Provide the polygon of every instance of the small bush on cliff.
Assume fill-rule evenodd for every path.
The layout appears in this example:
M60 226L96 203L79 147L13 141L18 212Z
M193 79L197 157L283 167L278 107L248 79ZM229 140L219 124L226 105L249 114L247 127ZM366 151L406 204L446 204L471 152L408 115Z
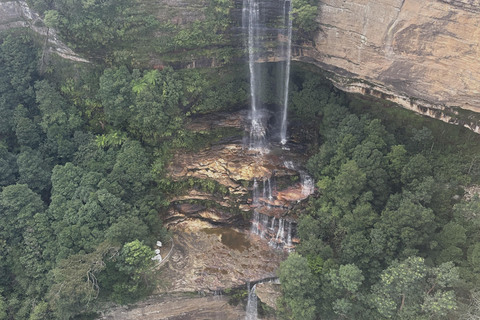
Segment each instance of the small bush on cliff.
M293 0L292 3L293 6L292 10L293 20L293 24L296 30L306 33L310 33L316 30L319 24L315 21L318 11L318 1L314 0Z

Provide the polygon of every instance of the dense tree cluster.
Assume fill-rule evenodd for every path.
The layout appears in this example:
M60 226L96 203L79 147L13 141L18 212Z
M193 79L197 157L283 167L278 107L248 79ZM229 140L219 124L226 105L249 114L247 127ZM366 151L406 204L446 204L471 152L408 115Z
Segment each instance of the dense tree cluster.
M248 73L244 65L215 69L174 71L170 66L143 71L121 65L76 72L72 78L50 73L41 76L37 72L37 47L29 35L0 36L0 273L0 319L66 319L83 317L107 302L127 303L147 294L155 285L151 256L154 240L167 238L160 216L167 203L165 193L192 186L210 192L227 193L226 189L212 181L185 180L174 185L163 174L173 148L197 149L236 131L191 132L184 127L198 115L245 106L248 99ZM293 70L290 97L291 122L306 132L312 153L307 168L316 181L321 195L310 202L307 212L302 214L298 230L301 241L296 253L283 263L280 272L284 295L281 302L283 315L296 319L437 319L475 313L475 308L463 311L461 301L467 301L480 280L479 197L461 202L461 186L480 181L480 168L477 163L478 139L457 128L427 126L417 117L376 118L358 111L366 106L374 108L376 103L363 102L339 92L323 77L298 68ZM51 10L52 19L64 19L70 5L94 12L97 6L108 6L112 2L66 1L64 9L55 2L37 0L35 4ZM261 99L270 108L279 103L277 93L273 89L263 91ZM229 1L213 1L219 16L225 18L230 7ZM262 81L272 81L277 75L273 64L262 69Z
M313 148L318 151L308 161L307 168L317 182L320 196L310 201L308 212L302 216L298 230L301 242L297 249L281 266L280 277L284 294L281 303L293 319L444 319L448 316L458 318L462 311L460 301L468 296L468 291L479 285L478 263L475 259L479 238L477 217L472 214L480 204L478 197L468 201L454 200L463 194L458 187L465 182L478 181L479 175L471 170L469 157L478 151L478 146L463 154L457 154L464 147L438 142L430 129L410 127L409 131L393 132L372 116L353 114L347 107L348 101L343 94L334 90L320 77L310 74L305 77L301 71L294 75L297 79L295 91L291 93L291 104L296 113L296 118L312 126L321 136L322 144ZM360 101L352 99L350 105L352 111ZM445 171L446 160L452 168Z
M244 105L247 97L246 72L239 72L237 67L219 72L192 70L177 72L168 67L142 71L121 66L109 68L99 66L74 73L73 77L64 76L62 67L43 76L37 72L38 48L29 35L20 33L0 36L0 271L0 319L67 319L80 317L96 310L106 302L128 303L148 294L155 287L157 278L153 269L152 248L156 240L168 241L168 237L160 217L167 204L165 192L173 192L183 185L174 186L163 174L171 148L198 148L227 134L232 134L232 130L213 130L209 132L190 132L183 127L195 115ZM226 192L215 184L202 182L199 187ZM88 2L85 10L110 3ZM67 1L64 6L77 6L81 2Z

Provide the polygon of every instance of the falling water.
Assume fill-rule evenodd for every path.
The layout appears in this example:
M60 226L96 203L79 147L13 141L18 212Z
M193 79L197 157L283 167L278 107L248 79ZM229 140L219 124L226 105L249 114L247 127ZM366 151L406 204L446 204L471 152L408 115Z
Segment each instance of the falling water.
M278 218L278 222L276 224L277 218L266 215L254 210L252 217L251 223L251 227L250 232L260 237L260 238L268 240L268 244L273 248L278 249L283 249L290 250L293 248L293 244L292 240L294 231L293 230L293 222L282 218Z
M249 58L250 84L251 112L250 115L250 134L249 149L263 152L267 151L266 144L266 127L264 121L264 113L260 110L259 101L261 86L259 79L260 72L258 63L260 43L259 42L261 36L260 32L261 28L260 22L260 7L257 0L244 0L243 4L242 19L243 28L248 29L247 43Z
M290 71L291 49L292 28L291 11L291 1L284 0L284 19L286 27L286 43L282 46L284 49L283 56L285 56L286 61L284 82L283 89L283 105L282 120L280 132L280 136L281 144L286 144L287 140L287 119L288 99L289 83Z
M284 239L284 222L285 220L280 218L279 221L279 226L275 240L275 242L282 242Z
M271 179L268 179L268 184L267 182L268 187L268 191L267 195L269 200L273 200L272 189L271 183Z
M263 185L264 189L263 194L264 201L268 199L269 201L273 200L272 185L271 178L268 178L263 181L264 184ZM270 205L268 204L267 204L268 206Z
M259 219L259 215L258 211L254 210L252 220L251 228L250 232L253 234L257 234L258 235L260 231L259 232L260 228L259 223L260 223Z
M303 196L307 196L313 193L314 193L314 188L315 186L313 178L306 173L302 171L300 171L301 180L302 188L302 194Z
M284 165L287 169L294 170L295 168L293 161L286 161L285 160Z
M256 285L253 286L251 290L250 289L250 283L247 284L248 290L248 299L246 311L246 320L257 320L257 296L255 290L256 292Z
M258 184L256 178L254 178L253 189L253 197L252 202L253 200L253 204L258 204Z
M262 153L268 153L267 136L267 121L265 111L261 104L261 93L264 88L262 86L260 72L262 56L264 52L262 45L263 38L268 35L264 31L268 28L262 18L262 4L260 0L243 0L242 21L243 28L248 35L246 37L246 45L248 49L249 68L250 78L250 98L251 102L250 123L249 149L258 151ZM277 53L284 61L280 63L281 69L279 83L277 90L279 97L278 102L282 107L280 129L280 140L283 145L287 142L287 117L291 51L292 26L291 13L291 0L284 0L282 13L279 13L282 19L282 25L276 29L277 34L281 35ZM271 83L272 86L276 84Z
M245 44L248 49L248 62L250 77L250 90L251 110L249 114L250 126L248 149L258 151L257 157L269 152L267 137L268 120L267 111L262 104L261 98L266 91L261 79L261 61L266 51L262 46L262 41L274 32L280 42L277 54L283 61L277 65L281 68L278 81L269 85L276 85L277 103L282 106L281 114L275 118L275 135L280 137L281 144L287 144L287 115L290 69L292 29L291 10L291 0L283 0L283 6L279 6L275 17L269 18L281 18L281 25L273 29L269 27L265 21L274 21L265 17L266 9L261 0L243 0L242 23L245 34ZM268 208L274 199L275 185L270 179L263 179L263 191L260 195L257 179L253 181L253 198L252 202L255 209L252 218L252 225L251 232L263 238L268 236L272 245L278 248L291 244L292 223L279 218L278 225L278 230L275 230L276 224L276 219L263 214L256 208L263 203L267 203ZM247 313L247 319L257 319L251 318ZM286 228L289 233L285 236ZM254 294L255 286L251 292Z
M292 246L292 222L288 222L287 237L286 245L288 246Z

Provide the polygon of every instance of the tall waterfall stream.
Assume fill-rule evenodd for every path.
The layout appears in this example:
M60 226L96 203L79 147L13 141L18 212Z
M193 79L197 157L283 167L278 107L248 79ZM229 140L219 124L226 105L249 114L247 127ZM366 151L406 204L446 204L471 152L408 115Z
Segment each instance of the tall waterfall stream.
M250 123L248 149L258 152L257 156L261 157L270 152L270 146L268 130L268 118L260 97L266 86L272 86L276 83L261 83L262 38L265 34L267 27L263 4L260 0L243 0L242 18L243 28L246 34L246 45L248 49L248 61L250 76L250 92L251 108L249 116ZM274 202L275 182L274 171L270 177L255 177L253 182L252 201L254 208L251 229L251 233L257 235L262 239L267 239L270 246L277 249L292 250L292 221L287 218L272 216L260 212L259 208L266 207L267 211ZM276 31L277 38L281 39L277 53L283 61L279 62L280 66L280 79L276 82L277 86L276 90L281 107L280 126L274 129L282 146L286 145L288 141L287 131L288 97L290 70L292 28L291 11L291 0L283 0L281 22ZM251 289L248 285L248 299L246 320L257 320L257 305L256 284ZM313 192L313 179L301 170L302 190L302 195L307 196ZM291 170L295 169L292 161L287 161L285 166ZM263 187L260 192L260 183Z

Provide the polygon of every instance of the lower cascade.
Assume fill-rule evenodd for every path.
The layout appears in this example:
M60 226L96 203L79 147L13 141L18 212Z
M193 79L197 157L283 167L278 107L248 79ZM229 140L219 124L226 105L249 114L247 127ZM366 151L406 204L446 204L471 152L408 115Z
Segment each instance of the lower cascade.
M301 179L302 190L302 194L305 196L307 196L313 193L314 192L314 188L315 186L313 178L309 176L306 172L302 171L300 171Z
M288 217L287 214L292 206L314 193L315 184L312 177L302 170L298 170L300 182L283 190L277 190L274 174L269 178L264 178L261 183L254 177L252 189L252 201L253 211L250 232L267 241L272 248L290 251L294 250L294 243L299 243L296 234L296 223L294 219ZM285 161L284 165L286 169L296 171L292 161Z
M292 235L294 222L292 221L281 218L277 219L274 217L270 217L255 211L253 215L252 221L251 233L259 236L263 239L268 240L268 244L272 247L276 249L284 249L288 251L293 249Z
M250 290L250 283L247 284L248 292L248 299L246 311L246 320L256 320L257 318L258 311L257 310L257 296L255 290L256 292L256 283Z

